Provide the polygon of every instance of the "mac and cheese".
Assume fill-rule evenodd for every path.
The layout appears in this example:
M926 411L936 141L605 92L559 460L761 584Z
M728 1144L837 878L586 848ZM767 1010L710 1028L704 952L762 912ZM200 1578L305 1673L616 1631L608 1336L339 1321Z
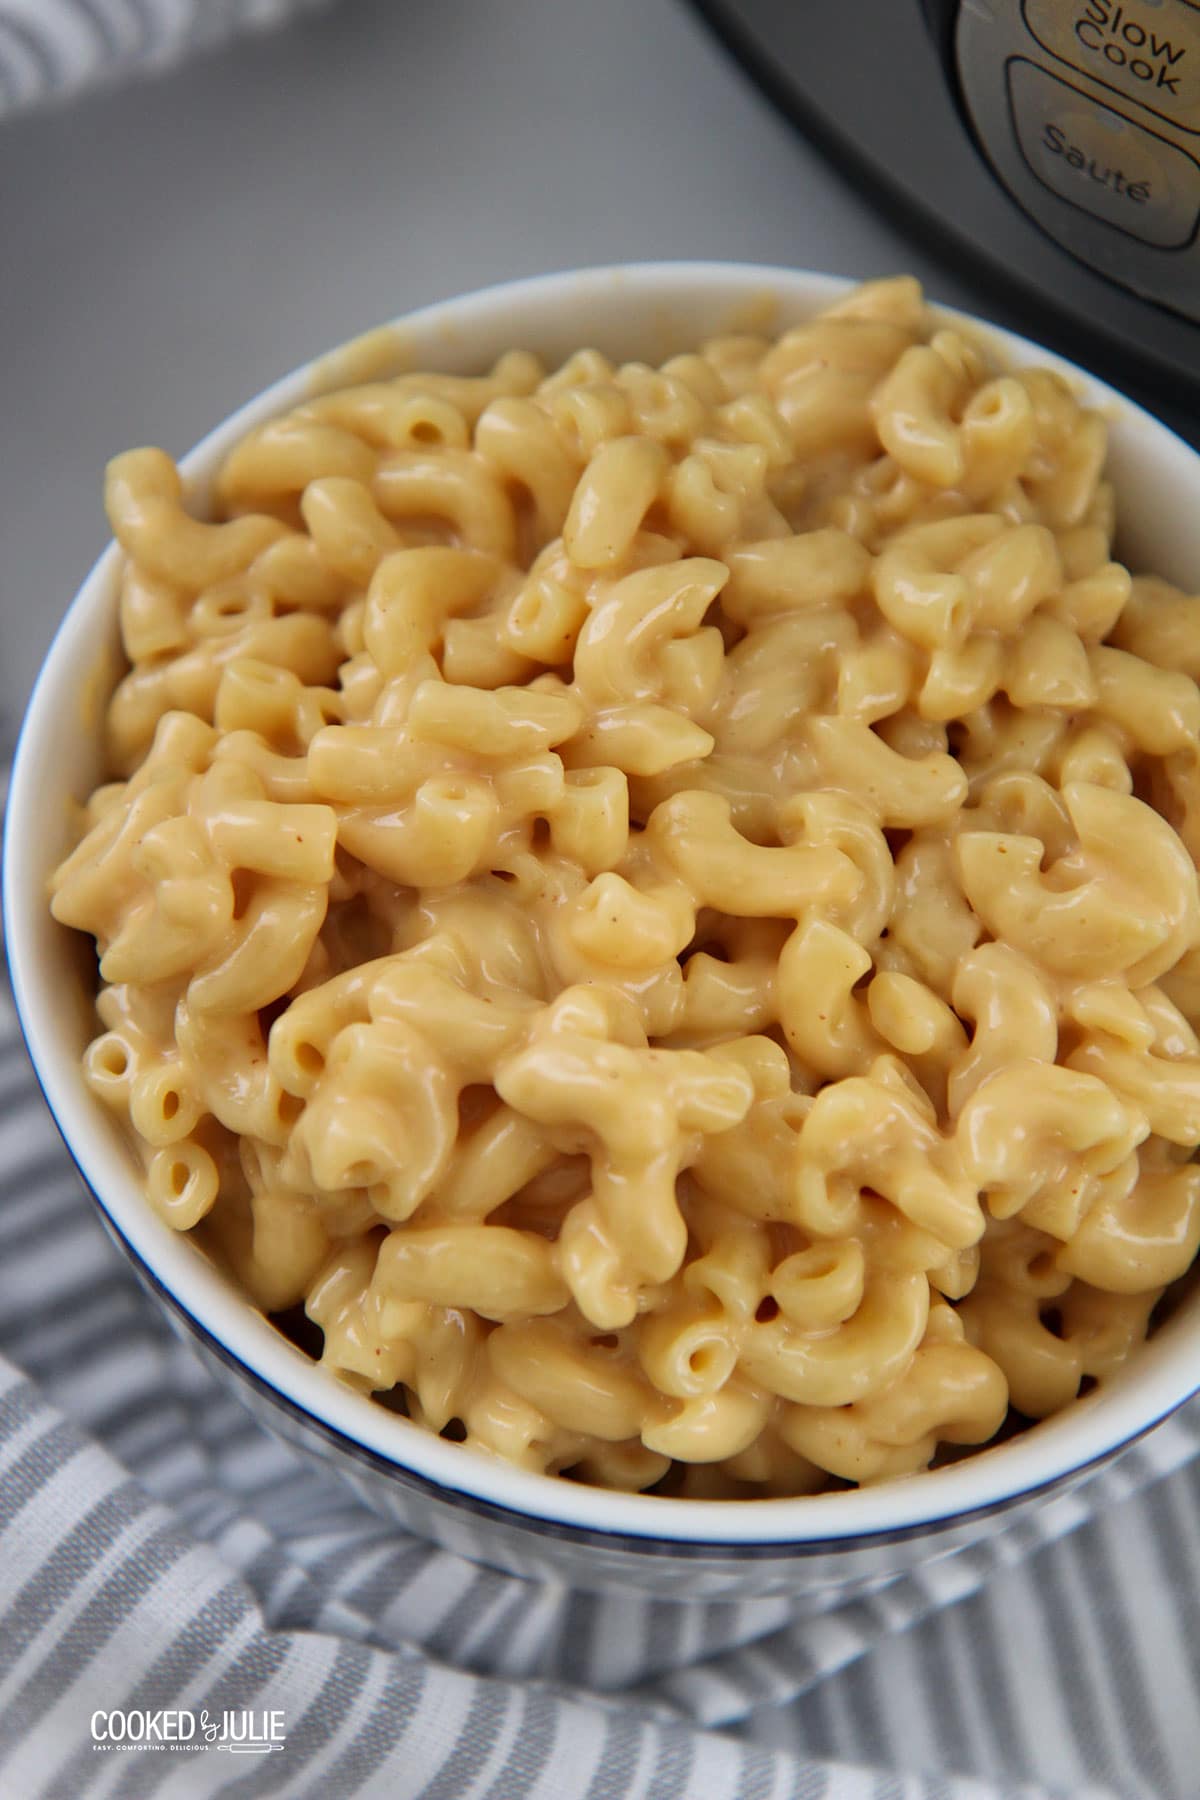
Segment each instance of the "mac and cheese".
M1104 425L1053 372L1001 370L904 278L871 283L775 342L729 335L655 369L582 351L553 373L517 352L477 379L415 374L326 394L251 433L224 461L209 521L193 516L170 458L138 449L109 466L106 503L126 559L120 613L129 668L107 712L109 781L88 800L78 846L53 877L54 916L97 939L102 984L86 1079L129 1127L156 1211L201 1242L272 1315L304 1307L336 1375L484 1452L604 1484L706 1495L790 1494L902 1475L1064 1405L1124 1360L1200 1243L1200 691L1200 604L1115 562Z

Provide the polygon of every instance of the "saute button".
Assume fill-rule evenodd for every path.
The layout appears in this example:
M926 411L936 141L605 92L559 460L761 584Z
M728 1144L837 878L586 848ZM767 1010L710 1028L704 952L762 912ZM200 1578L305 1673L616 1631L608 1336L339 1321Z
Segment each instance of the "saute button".
M1025 59L1014 59L1008 66L1009 95L1015 133L1022 156L1037 180L1059 197L1148 245L1172 249L1186 244L1193 235L1200 212L1200 166L1180 148Z

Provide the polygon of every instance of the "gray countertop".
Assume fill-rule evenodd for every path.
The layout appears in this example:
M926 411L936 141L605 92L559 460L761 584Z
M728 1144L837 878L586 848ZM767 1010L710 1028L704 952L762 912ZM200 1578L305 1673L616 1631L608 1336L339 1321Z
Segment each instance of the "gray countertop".
M917 251L772 111L680 0L439 0L340 0L326 12L269 37L242 41L172 72L0 124L0 707L12 722L61 614L107 534L99 501L103 462L119 448L150 441L179 455L238 403L309 355L414 305L519 274L621 260L687 257L745 259L865 274L912 268L947 302L979 298Z

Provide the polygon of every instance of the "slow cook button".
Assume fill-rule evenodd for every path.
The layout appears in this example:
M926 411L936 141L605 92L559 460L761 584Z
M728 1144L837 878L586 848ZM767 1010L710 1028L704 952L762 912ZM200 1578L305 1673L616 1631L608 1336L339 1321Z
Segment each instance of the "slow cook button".
M1200 212L1200 167L1180 148L1027 60L1018 58L1008 64L1009 99L1015 133L1022 156L1037 179L1060 198L1147 244L1161 248L1178 248L1191 240Z
M1022 0L1026 26L1042 47L1069 65L1188 130L1200 131L1200 9L1190 0L1060 0Z

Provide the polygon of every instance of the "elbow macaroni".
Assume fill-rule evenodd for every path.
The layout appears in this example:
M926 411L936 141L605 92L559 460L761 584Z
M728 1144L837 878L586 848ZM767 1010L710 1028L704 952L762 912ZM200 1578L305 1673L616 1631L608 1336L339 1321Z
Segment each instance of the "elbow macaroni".
M129 667L107 715L111 781L88 800L81 840L52 878L54 916L97 939L101 988L85 1079L132 1131L152 1207L221 1261L267 1313L305 1307L332 1372L485 1453L619 1487L745 1497L902 1476L994 1435L1010 1408L1040 1418L1119 1366L1200 1245L1200 889L1200 634L1195 601L1113 562L1103 426L1051 372L1002 372L902 279L869 284L776 342L725 337L656 370L582 351L553 375L517 352L477 379L413 375L329 394L254 432L225 460L210 522L190 515L174 464L155 449L119 456L108 471L108 512L126 556L120 615Z

